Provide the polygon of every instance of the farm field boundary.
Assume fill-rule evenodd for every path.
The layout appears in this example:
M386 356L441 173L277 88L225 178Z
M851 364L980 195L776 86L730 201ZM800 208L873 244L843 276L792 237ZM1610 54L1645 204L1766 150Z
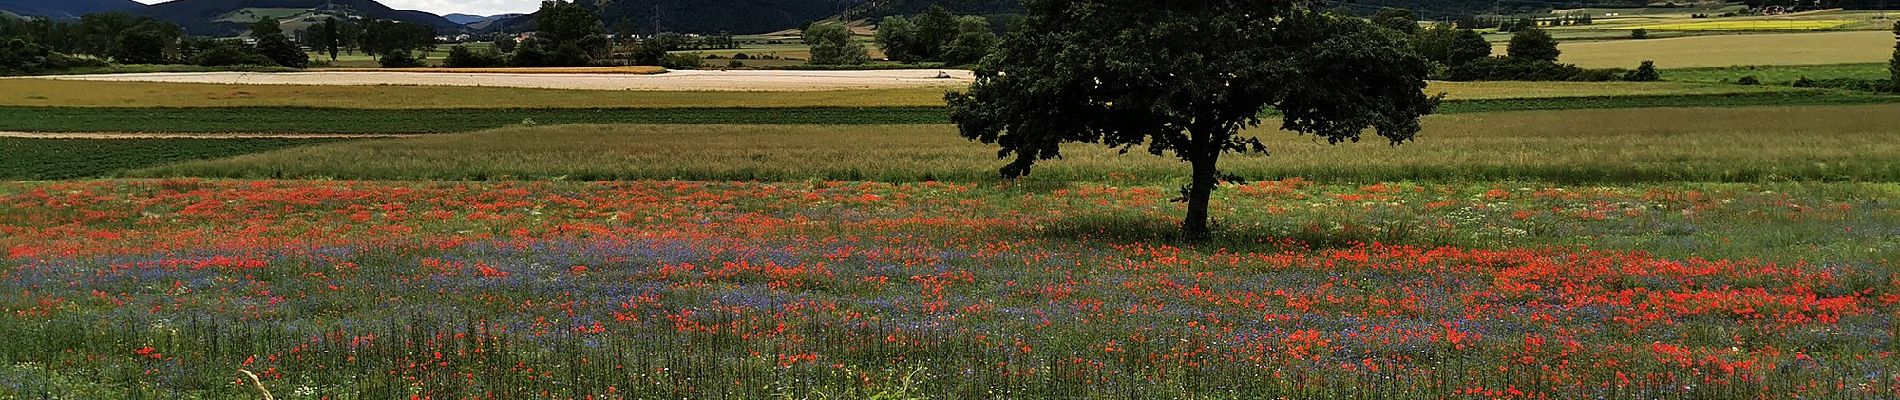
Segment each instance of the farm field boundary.
M374 134L454 133L521 125L578 124L680 124L793 125L818 124L873 125L950 123L942 107L650 108L544 109L352 109L295 107L151 108L0 107L0 131L36 132L227 133ZM1827 91L1805 91L1707 95L1624 96L1446 101L1439 113L1454 114L1537 110L1608 109L1670 107L1726 107L1782 105L1870 104L1900 102L1900 96L1893 96Z
M1463 114L1427 118L1418 141L1396 146L1373 143L1334 146L1310 137L1264 128L1254 131L1272 155L1237 155L1223 160L1223 171L1252 181L1298 177L1327 181L1476 181L1620 182L1900 181L1900 143L1885 139L1892 126L1900 125L1900 105L1580 110ZM961 139L950 125L570 125L508 128L474 133L338 143L166 166L129 172L134 177L291 178L388 180L499 180L924 181L996 182L1000 162L991 147ZM1137 152L1125 154L1099 146L1065 146L1062 158L1037 165L1030 180L1154 183L1179 182L1189 172L1176 161Z

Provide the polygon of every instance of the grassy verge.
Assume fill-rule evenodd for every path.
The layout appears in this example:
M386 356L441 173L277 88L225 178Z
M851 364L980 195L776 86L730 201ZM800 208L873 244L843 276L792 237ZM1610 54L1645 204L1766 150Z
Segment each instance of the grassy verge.
M697 108L491 109L468 108L446 109L355 109L287 107L252 107L236 108L0 107L0 131L54 132L249 133L323 133L348 134L464 132L518 125L584 124L722 124L741 125L810 124L885 125L894 124L942 124L950 122L940 107ZM1791 91L1732 94L1652 96L1622 96L1448 101L1440 110L1442 114L1482 113L1508 111L1672 107L1738 107L1743 106L1857 104L1900 102L1900 97L1829 91Z
M1419 180L1436 181L1534 180L1560 182L1727 181L1815 180L1820 181L1900 181L1900 143L1885 139L1900 121L1900 105L1861 106L1590 110L1450 115L1429 117L1419 141L1399 147L1369 144L1334 146L1293 134L1264 129L1255 132L1268 144L1273 156L1234 156L1223 160L1224 170L1251 179L1305 178L1365 181ZM995 147L965 141L948 125L841 125L803 126L691 125L630 126L585 125L511 128L477 133L329 144L133 171L130 175L146 177L270 177L447 180L538 179L607 180L650 179L790 181L794 180L987 181L996 179ZM1187 169L1172 159L1089 146L1069 146L1061 159L1040 164L1033 178L1086 181L1174 182L1182 179Z
M0 180L54 180L106 175L125 170L149 167L175 162L219 158L312 144L334 142L338 139L48 139L0 138Z
M1737 81L1743 77L1753 76L1765 85L1789 85L1800 78L1804 77L1812 79L1883 79L1889 77L1888 65L1884 63L1861 63L1855 64L1817 65L1811 66L1746 66L1711 68L1676 69L1663 71L1663 76L1671 81L1686 82L1728 83Z

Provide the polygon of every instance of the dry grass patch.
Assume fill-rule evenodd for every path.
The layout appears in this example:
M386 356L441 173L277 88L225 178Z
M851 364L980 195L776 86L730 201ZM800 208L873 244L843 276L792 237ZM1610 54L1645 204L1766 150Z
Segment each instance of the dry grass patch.
M1891 57L1895 39L1891 32L1873 31L1721 35L1642 40L1627 40L1562 43L1562 61L1588 68L1617 67L1632 68L1645 60L1654 60L1659 68L1723 67L1741 65L1811 65L1884 62ZM1505 50L1500 46L1496 50L1500 55Z

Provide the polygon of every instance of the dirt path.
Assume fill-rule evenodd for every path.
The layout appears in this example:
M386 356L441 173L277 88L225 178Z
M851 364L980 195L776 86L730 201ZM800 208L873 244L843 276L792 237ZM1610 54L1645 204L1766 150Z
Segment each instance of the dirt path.
M64 133L42 132L0 132L0 138L59 139L243 139L266 138L306 139L341 138L392 138L422 136L407 134L248 134L186 133Z
M701 70L674 71L652 75L611 74L542 74L415 72L321 72L260 73L252 72L158 73L46 76L34 78L69 80L239 84L479 86L556 89L678 91L806 91L852 89L874 89L968 85L973 79L973 72L965 70L922 70L812 71L756 70L717 71Z

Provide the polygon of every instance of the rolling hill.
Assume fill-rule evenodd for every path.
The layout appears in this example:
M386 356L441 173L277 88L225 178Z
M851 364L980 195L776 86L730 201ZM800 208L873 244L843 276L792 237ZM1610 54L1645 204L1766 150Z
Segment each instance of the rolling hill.
M503 14L488 16L484 16L464 14L449 14L442 16L446 19L469 28L477 30L487 29L491 25L499 21L503 21L521 16L524 14Z
M36 16L57 19L73 19L88 13L137 10L146 6L131 0L0 0L0 11L22 16Z
M280 16L287 13L294 16L298 10L310 10L359 15L367 18L386 19L432 26L445 33L463 30L461 25L437 15L420 11L396 10L373 0L178 0L151 5L135 12L179 24L190 34L218 36L235 34L245 31L244 21L263 15Z

